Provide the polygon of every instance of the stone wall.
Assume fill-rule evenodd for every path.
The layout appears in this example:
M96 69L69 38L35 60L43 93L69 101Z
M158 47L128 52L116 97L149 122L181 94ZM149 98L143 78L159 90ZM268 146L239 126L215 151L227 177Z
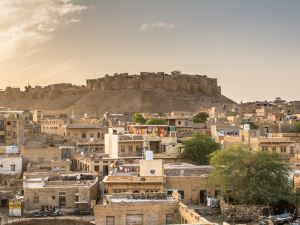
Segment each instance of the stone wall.
M186 224L194 224L209 225L213 225L213 223L212 223L204 218L205 217L202 217L192 209L189 208L185 205L183 203L179 203L179 213L181 220L180 222Z
M235 205L227 204L224 199L220 199L220 207L222 216L225 221L230 222L235 221L239 222L243 222L258 221L259 216L262 216L262 210L263 206L249 205Z
M142 217L143 223L145 225L152 225L150 224L162 225L166 224L167 215L175 215L178 206L178 202L174 201L173 202L165 201L150 202L121 202L117 204L105 205L97 205L94 209L96 225L106 225L106 221L111 217L115 221L115 225L126 225L126 217L129 215L134 215Z
M187 91L193 93L199 92L207 95L214 94L221 94L221 90L217 83L217 79L208 78L206 75L193 75L181 74L171 75L160 72L161 73L149 73L141 72L141 75L130 75L126 73L118 74L111 76L106 75L105 77L91 80L87 80L87 88L93 90L124 90L135 89L142 90L161 89L169 91Z
M39 86L32 87L28 85L29 86L26 86L24 91L23 92L20 88L16 88L8 87L3 91L0 92L0 100L7 99L11 100L26 99L55 99L65 95L81 95L86 93L90 91L84 86L80 86L69 84L62 83L60 84L54 84L43 87Z
M38 225L51 224L68 225L90 225L93 223L82 221L74 220L62 219L57 218L53 219L36 219L24 221L18 222L9 223L12 225Z
M0 100L7 99L12 100L25 99L29 99L33 100L38 99L55 99L63 96L82 95L87 93L92 90L133 90L131 89L140 90L145 90L160 89L168 91L186 91L192 93L200 93L208 95L215 94L221 94L221 89L217 84L217 79L209 78L205 75L190 75L178 73L174 73L171 75L160 72L156 73L148 72L141 72L140 75L130 75L126 73L116 74L112 76L107 75L102 78L86 80L86 86L82 85L83 86L74 85L67 83L54 84L43 87L39 86L31 87L30 85L26 86L24 92L19 88L8 87L3 91L0 92Z

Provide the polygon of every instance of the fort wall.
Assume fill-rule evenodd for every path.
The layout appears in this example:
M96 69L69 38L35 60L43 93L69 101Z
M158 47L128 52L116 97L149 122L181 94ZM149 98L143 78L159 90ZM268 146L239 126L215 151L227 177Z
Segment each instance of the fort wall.
M170 75L163 72L142 72L138 75L130 75L127 73L115 74L111 76L106 74L103 78L93 79L89 79L86 81L86 85L75 85L67 83L54 84L43 87L39 86L32 87L31 85L26 86L24 91L19 88L7 87L4 91L0 91L0 100L15 100L26 99L30 100L39 99L37 100L46 99L55 99L62 96L79 95L83 95L89 92L94 91L117 90L138 90L147 91L154 90L177 91L184 91L193 94L203 94L208 96L221 95L221 89L217 84L217 79L209 78L205 75L192 75L182 74L178 71L174 71Z
M128 73L116 74L112 76L107 75L101 78L87 80L87 88L91 90L125 90L132 89L145 90L160 89L170 91L185 91L193 93L197 93L198 92L209 95L216 94L221 94L221 88L217 84L217 79L209 78L205 75L192 75L182 74L178 72L170 74L166 74L162 72L155 73L145 72L141 72L140 75L129 75Z

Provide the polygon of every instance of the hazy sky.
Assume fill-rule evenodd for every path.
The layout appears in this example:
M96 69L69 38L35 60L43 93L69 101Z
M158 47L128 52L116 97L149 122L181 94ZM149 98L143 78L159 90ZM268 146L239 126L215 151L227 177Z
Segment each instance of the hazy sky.
M225 95L237 101L274 99L277 95L290 100L300 99L300 0L81 0L0 0L0 89L8 85L23 87L26 83L44 85L51 83L66 82L85 84L85 79L100 77L107 73L123 72L136 73L140 71L162 71L169 72L175 70L193 74L204 74L217 78Z

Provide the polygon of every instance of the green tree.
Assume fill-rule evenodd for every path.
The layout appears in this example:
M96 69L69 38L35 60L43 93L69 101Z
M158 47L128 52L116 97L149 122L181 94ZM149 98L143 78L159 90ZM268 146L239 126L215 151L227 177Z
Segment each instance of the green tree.
M196 113L198 114L194 115L193 120L194 123L205 123L208 117L209 117L208 113L204 112L199 112L201 113Z
M296 133L300 133L300 121L295 123L294 123L292 127L292 132Z
M165 119L155 118L153 119L151 119L146 122L147 125L167 125L167 121Z
M138 113L134 113L132 116L132 120L133 124L145 124L147 121L142 115Z
M289 166L283 161L279 154L265 151L253 152L249 147L242 145L233 145L221 151L213 153L210 160L210 164L214 167L208 181L222 185L222 194L225 199L229 196L233 198L235 204L261 204L272 205L277 203L280 201L290 201L292 194L292 184L289 178L291 172Z
M210 154L214 152L220 148L220 145L215 142L211 137L205 135L199 134L195 134L190 140L184 141L183 142L183 152L181 153L181 157L186 160L193 163L200 165L208 165L209 163L209 158Z

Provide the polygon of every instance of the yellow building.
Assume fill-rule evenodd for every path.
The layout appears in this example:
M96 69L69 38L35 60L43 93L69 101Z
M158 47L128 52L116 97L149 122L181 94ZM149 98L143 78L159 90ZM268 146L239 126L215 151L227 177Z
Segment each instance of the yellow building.
M125 172L116 170L112 174L105 177L103 181L105 185L108 194L110 195L118 193L147 193L160 192L160 193L164 192L164 186L165 180L163 164L163 160L141 160L139 166L139 172L136 172L133 170Z
M287 137L262 137L258 138L251 138L250 140L250 144L253 149L259 151L265 151L276 152L283 156L285 158L294 158L296 154L300 152L300 144L294 141Z
M24 142L24 125L23 112L21 111L1 111L0 114L0 144L11 145L16 145L21 146Z
M90 208L92 201L96 201L98 199L99 191L99 185L98 178L86 173L62 173L58 174L49 172L33 172L29 173L24 173L23 178L23 183L24 195L26 206L27 211L31 210L40 209L43 207L54 207L74 209L79 208Z

